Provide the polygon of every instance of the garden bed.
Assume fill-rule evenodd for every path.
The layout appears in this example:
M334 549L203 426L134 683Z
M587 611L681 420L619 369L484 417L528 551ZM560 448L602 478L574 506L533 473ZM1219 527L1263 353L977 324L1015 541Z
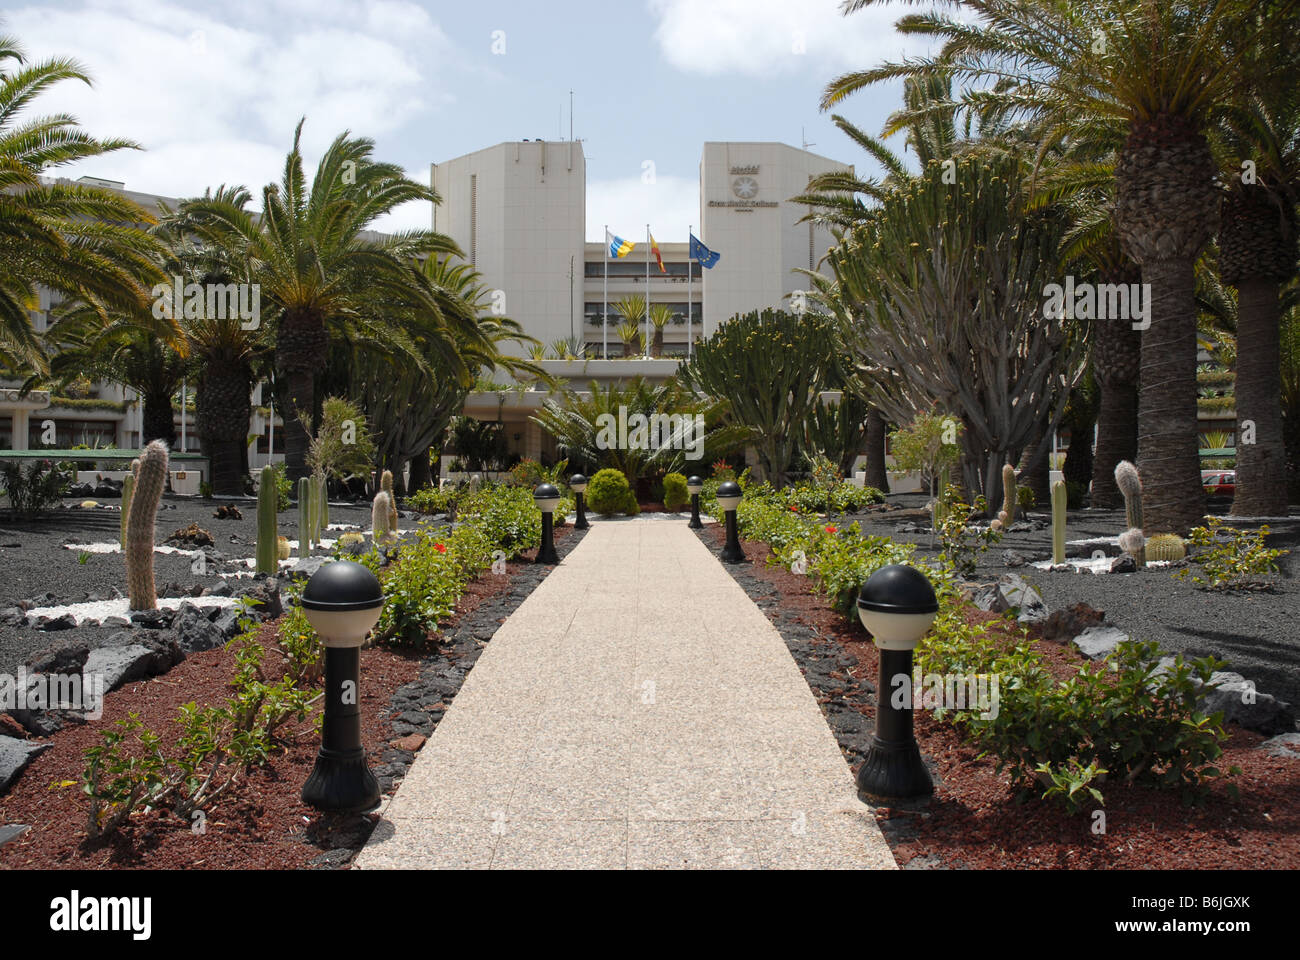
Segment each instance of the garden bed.
M187 702L216 703L227 697L235 663L230 647L193 654L164 676L128 685L107 696L101 719L62 730L49 740L51 748L35 758L0 802L0 824L26 824L32 828L0 848L0 869L190 868L219 869L292 869L344 867L364 843L374 826L374 815L345 816L322 813L302 803L299 793L313 767L320 741L314 713L302 722L288 721L279 732L288 745L265 766L250 771L206 815L206 830L201 835L165 812L138 813L115 834L96 841L86 841L88 801L79 793L86 749L100 742L100 734L132 712L158 733L170 729L179 706ZM421 652L375 645L362 651L360 695L363 741L384 795L390 795L427 734L431 734L487 639L553 568L531 564L535 550L506 565L505 577L486 572L465 586L454 615L439 631L441 643ZM557 549L563 556L582 536L568 524L556 530ZM262 626L258 637L271 649L275 623ZM419 708L425 717L411 716Z
M1094 834L1091 809L1070 816L1060 805L1033 799L1018 804L1009 775L1003 774L952 726L918 710L915 734L936 785L932 799L876 809L876 816L900 866L907 869L1070 868L1141 869L1294 868L1300 864L1300 756L1271 756L1259 747L1266 737L1232 726L1219 765L1241 767L1241 774L1212 785L1201 805L1186 807L1178 792L1139 786L1105 785L1106 833ZM874 727L878 654L864 630L836 613L808 579L766 562L771 552L766 544L742 541L749 562L726 567L784 636L855 773ZM1084 660L1067 645L1038 641L1049 671L1060 678L1073 673ZM715 524L700 531L701 539L715 551L721 548L723 533ZM964 615L975 620L997 620L995 616L968 608ZM1239 800L1228 796L1227 781L1238 786Z

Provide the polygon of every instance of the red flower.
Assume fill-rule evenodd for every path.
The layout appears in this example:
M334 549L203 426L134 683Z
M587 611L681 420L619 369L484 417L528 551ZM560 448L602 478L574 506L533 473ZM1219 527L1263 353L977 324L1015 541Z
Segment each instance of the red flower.
M791 504L789 508L791 512L798 512L798 506L795 504Z
M827 533L833 534L837 532L837 528L833 525L826 525L825 529Z
M440 543L434 544L434 549L441 553L445 554L446 548L444 544Z

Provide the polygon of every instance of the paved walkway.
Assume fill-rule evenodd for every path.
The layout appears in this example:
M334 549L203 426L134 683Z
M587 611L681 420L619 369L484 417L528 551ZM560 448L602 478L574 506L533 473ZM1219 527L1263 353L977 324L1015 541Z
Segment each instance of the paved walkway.
M680 518L651 517L593 524L585 538L498 630L409 771L355 865L361 868L895 868L894 860L867 807L857 800L851 773L793 658L775 629Z

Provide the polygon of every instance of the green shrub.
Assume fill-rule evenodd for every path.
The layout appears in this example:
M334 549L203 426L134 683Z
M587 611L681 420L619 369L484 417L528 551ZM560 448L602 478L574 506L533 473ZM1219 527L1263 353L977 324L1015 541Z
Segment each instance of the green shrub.
M1036 506L1036 496L1033 489L1028 486L1017 486L1016 490L1017 506L1022 514L1026 513ZM1067 485L1067 506L1068 504L1068 483Z
M1188 578L1201 589L1210 590L1258 589L1268 586L1268 576L1277 572L1276 559L1289 551L1267 548L1264 543L1270 527L1264 525L1254 532L1225 525L1220 517L1207 517L1208 526L1192 528L1187 542L1203 549L1193 557L1205 575L1194 574L1190 568L1181 569L1173 575L1177 579Z
M423 487L411 494L405 501L407 508L413 511L429 515L450 513L454 507L461 491L450 485L442 488L430 486Z
M673 472L666 475L663 481L663 501L666 508L670 510L679 510L685 507L689 502L689 495L686 484L686 477L680 473Z
M71 475L60 469L58 465L46 460L31 461L26 471L22 470L22 463L15 461L0 461L0 481L15 513L24 518L28 518L57 504L71 481Z
M596 513L608 516L618 513L633 515L639 514L639 507L626 477L620 470L606 467L598 472L590 479L586 494L587 505Z
M458 503L457 512L459 520L476 526L491 544L512 556L540 545L541 514L529 489L505 485L486 485L474 494L465 494Z
M1021 630L1009 637L994 636L988 623L970 625L952 605L947 605L916 651L916 671L923 675L984 675L998 678L998 709L936 710L936 715L959 726L983 748L982 754L997 757L997 771L1008 770L1022 797L1041 787L1043 798L1063 800L1074 811L1090 797L1102 803L1099 785L1109 778L1183 790L1185 800L1194 799L1205 782L1223 774L1213 763L1222 755L1222 713L1207 716L1199 709L1199 686L1225 664L1210 658L1185 663L1180 654L1167 672L1157 673L1157 644L1125 642L1099 664L1085 663L1068 680L1058 681L1044 666L1042 656Z

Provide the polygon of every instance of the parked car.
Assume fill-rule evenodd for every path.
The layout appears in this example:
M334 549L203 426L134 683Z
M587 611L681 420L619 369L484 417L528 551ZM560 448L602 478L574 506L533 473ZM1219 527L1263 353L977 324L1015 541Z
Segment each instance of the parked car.
M1202 470L1202 482L1206 494L1212 496L1233 496L1235 492L1235 470Z

